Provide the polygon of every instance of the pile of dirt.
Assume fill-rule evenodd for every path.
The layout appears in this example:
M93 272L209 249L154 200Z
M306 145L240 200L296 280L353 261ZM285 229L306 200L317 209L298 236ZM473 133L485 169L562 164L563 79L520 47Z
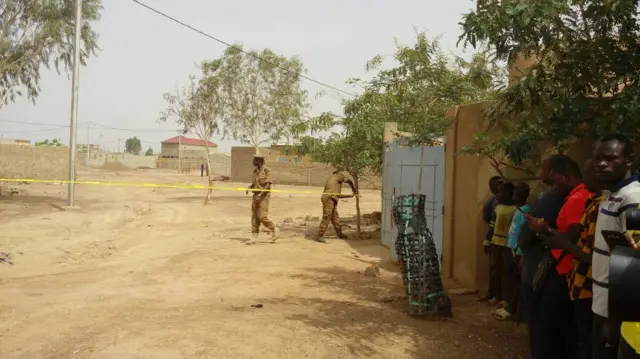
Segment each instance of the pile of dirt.
M99 168L102 170L115 171L127 171L131 170L131 168L119 162L108 162Z

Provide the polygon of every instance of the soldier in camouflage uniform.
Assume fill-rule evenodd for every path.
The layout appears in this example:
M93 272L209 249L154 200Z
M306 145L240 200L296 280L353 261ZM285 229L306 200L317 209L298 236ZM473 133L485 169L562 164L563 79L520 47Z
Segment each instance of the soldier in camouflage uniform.
M330 222L333 224L337 237L341 239L346 239L346 236L342 232L339 215L337 210L338 200L342 198L350 198L358 194L350 174L346 172L335 171L326 181L321 201L323 208L323 214L316 240L323 243L326 243L324 236ZM342 185L346 182L351 188L353 193L349 195L341 195Z
M259 233L259 229L261 224L270 230L272 234L272 241L277 240L278 234L278 230L272 221L268 217L268 212L270 200L270 190L274 182L269 168L264 165L264 156L256 154L253 158L253 164L255 168L253 172L253 182L249 188L263 191L253 191L252 209L252 239L246 243L250 245L256 243Z

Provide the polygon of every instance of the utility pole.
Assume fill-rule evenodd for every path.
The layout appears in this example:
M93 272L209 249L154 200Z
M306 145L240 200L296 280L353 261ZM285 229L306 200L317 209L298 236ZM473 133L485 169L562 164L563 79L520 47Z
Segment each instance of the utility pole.
M90 155L90 141L89 126L89 122L87 122L87 139L86 158L86 165L87 169L89 167Z
M76 0L75 36L74 47L74 58L73 63L72 86L71 112L70 127L69 166L69 173L68 196L67 205L70 207L74 206L75 188L75 171L76 139L77 126L78 104L79 73L80 63L80 45L82 22L82 0Z
M121 141L120 143L121 139L119 137L118 139L118 153L122 152L121 151Z
M179 173L181 170L181 139L182 137L179 133L178 140L179 140L178 147L178 165Z

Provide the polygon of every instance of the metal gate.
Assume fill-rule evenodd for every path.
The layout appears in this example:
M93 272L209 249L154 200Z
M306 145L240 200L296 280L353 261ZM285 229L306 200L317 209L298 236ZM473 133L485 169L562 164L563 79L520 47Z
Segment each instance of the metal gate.
M392 209L394 198L401 195L410 194L422 194L426 195L425 211L428 225L432 232L439 258L442 256L443 233L444 194L445 160L444 145L440 146L416 148L412 147L399 147L396 140L385 152L383 169L381 241L391 249L391 255L393 259L397 259L394 247L397 236L397 231L392 215ZM422 166L422 175L419 174Z

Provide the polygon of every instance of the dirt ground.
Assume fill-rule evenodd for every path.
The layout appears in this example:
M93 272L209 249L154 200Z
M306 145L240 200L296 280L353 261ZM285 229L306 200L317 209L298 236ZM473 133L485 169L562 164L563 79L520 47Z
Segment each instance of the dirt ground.
M406 315L406 299L382 300L404 292L397 266L388 259L389 250L379 245L379 232L369 232L369 239L333 240L327 245L305 239L305 233L315 232L318 222L304 217L321 215L319 194L273 194L270 215L283 229L277 244L269 244L266 232L258 245L245 246L250 230L250 197L239 191L214 191L213 205L203 206L204 190L160 189L155 188L78 185L76 192L80 211L61 211L54 206L65 203L66 185L28 184L3 184L3 195L0 199L0 251L11 257L0 257L0 356L4 359L25 358L164 358L394 358L526 358L526 338L523 326L494 321L487 306L476 302L474 295L453 296L455 318L440 322ZM79 180L206 184L198 177L148 170L113 173L98 170L80 173ZM364 191L362 201L363 214L380 209L380 192ZM340 203L341 215L348 219L355 214L354 199ZM380 263L381 277L373 278L362 274L371 263ZM321 189L278 185L278 189L315 190ZM9 187L18 190L7 196ZM245 184L219 184L238 187ZM353 228L346 232L355 238Z

